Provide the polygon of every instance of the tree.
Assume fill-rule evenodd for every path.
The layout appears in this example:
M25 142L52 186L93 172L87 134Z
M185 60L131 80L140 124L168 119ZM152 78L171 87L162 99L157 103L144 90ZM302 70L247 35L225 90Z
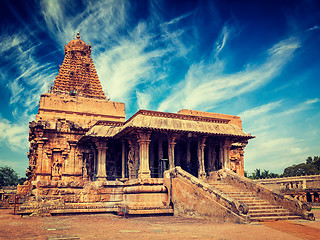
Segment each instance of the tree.
M314 156L313 158L309 156L306 160L306 163L302 163L295 165L290 166L284 169L284 173L280 175L269 171L264 169L262 172L260 169L255 169L253 173L249 175L247 171L245 171L245 177L247 177L251 179L261 179L274 178L283 177L298 176L309 175L320 174L320 156Z
M245 170L245 177L247 177L251 179L260 179L275 178L279 177L279 174L274 173L269 171L270 170L265 170L265 168L262 172L260 169L255 169L253 173L250 176Z
M253 174L252 175L253 179L260 179L261 177L261 170L259 169L255 169Z
M6 166L4 167L0 167L0 186L8 186L17 185L19 182L19 178L18 174L10 167Z
M320 158L319 156L315 156L312 158L313 157L309 157L306 159L306 163L302 163L295 165L290 166L284 169L284 171L282 175L283 177L298 176L309 175L320 174Z
M265 170L264 168L264 170L261 174L261 179L265 179L270 177L270 173L269 170Z
M305 163L303 163L295 165L285 168L283 173L283 177L297 176L310 175L318 174L319 172L317 168L314 165Z

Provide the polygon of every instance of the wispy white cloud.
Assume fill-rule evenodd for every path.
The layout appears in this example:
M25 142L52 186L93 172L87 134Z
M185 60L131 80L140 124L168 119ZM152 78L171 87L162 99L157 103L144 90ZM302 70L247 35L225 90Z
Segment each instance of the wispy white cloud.
M16 151L23 151L25 152L28 147L28 126L26 121L21 122L17 123L14 123L0 116L0 142L3 144L7 145L11 150Z
M65 44L68 39L71 40L75 35L77 31L90 43L94 42L99 43L105 39L111 41L109 42L116 41L119 36L119 28L127 24L126 19L126 12L130 9L128 1L120 0L85 2L83 11L77 13L79 7L76 2L65 1L61 0L43 0L41 3L42 14L46 24L46 26L39 26L50 31L52 38L62 46Z
M258 116L262 114L266 114L270 112L272 110L277 108L281 106L282 100L279 101L270 103L247 110L239 114L242 118L247 120L250 118L252 118Z
M222 50L226 44L227 40L229 37L232 31L230 27L224 26L215 45L216 45L216 50L214 51L215 57L218 57L219 54Z
M308 31L319 30L320 28L318 25L316 25L312 27L307 30Z
M12 45L10 52L7 56L12 59L16 59L12 63L11 61L9 69L6 65L0 67L2 74L2 80L11 92L10 104L13 105L18 104L22 104L14 107L21 107L21 105L27 108L31 108L32 109L37 106L38 101L40 94L47 91L50 82L52 82L55 70L50 63L44 64L39 61L35 53L35 46L32 46L32 43L25 38L24 39L23 46L17 45ZM0 52L4 54L7 48L0 48Z
M137 101L139 109L149 109L149 105L151 100L151 95L148 94L143 92L144 91L136 91L137 99Z
M179 27L180 22L191 15L191 13L188 13L173 19L167 22L163 22L160 24L161 38L164 43L165 41L166 48L168 48L173 54L174 52L174 57L177 57L186 58L193 48L193 44L186 44L184 40L184 36L185 36L188 29Z
M251 140L245 150L245 168L250 172L257 168L269 170L273 172L282 173L285 167L295 164L303 162L309 154L309 147L306 147L303 139L295 137L283 137L281 131L267 131L257 135L255 139Z
M191 65L186 75L184 80L179 83L175 89L159 106L159 110L177 111L180 108L202 109L206 108L206 103L210 103L210 105L214 105L248 92L250 92L263 86L269 82L281 72L283 66L289 62L293 56L294 51L300 46L298 40L294 38L291 38L280 42L268 50L268 55L263 63L259 65L248 66L242 71L231 74L224 74L222 71L221 62L214 62L202 61L196 64ZM171 102L175 102L175 104L170 104Z
M145 24L140 23L135 31L129 39L123 39L120 44L99 54L96 59L96 66L99 72L100 78L105 90L110 94L111 99L116 100L126 100L134 93L136 88L139 84L154 81L157 79L157 75L155 71L156 63L168 50L165 49L145 51L152 43L152 37L147 33Z
M307 105L316 103L320 102L320 99L318 98L313 98L315 99L310 99L306 101L305 100L305 104L309 104Z
M320 101L318 98L313 99L309 100L308 100L304 102L298 104L292 107L277 114L278 116L282 116L291 115L299 112L304 111L313 107L312 104L314 104Z
M1 35L0 40L0 48L3 53L5 53L5 51L8 55L8 52L6 51L11 51L17 47L19 47L22 43L26 41L26 36L25 36L21 34L17 33L15 34L5 35Z
M159 68L163 68L163 57L171 53L172 57L176 54L182 55L187 54L188 51L180 39L184 31L183 29L170 30L171 27L191 14L188 14L178 17L167 22L159 22L151 12L151 19L145 21L141 21L136 25L130 24L131 14L129 1L98 1L86 4L82 13L72 15L67 13L71 8L66 1L56 1L53 11L51 11L52 1L43 0L41 5L43 14L47 27L60 44L65 43L70 38L70 34L79 31L85 42L94 44L93 53L93 57L98 74L104 90L112 100L119 101L126 101L129 105L128 100L133 98L136 99L135 90L140 84L153 83L163 78L164 74ZM160 28L161 34L155 33L156 28ZM162 44L161 48L155 47L156 43Z
M284 100L277 101L250 109L240 113L244 126L245 131L251 132L257 137L250 141L246 149L246 169L250 172L257 168L270 170L275 172L282 173L284 168L294 164L300 163L313 153L317 154L314 148L318 143L317 137L313 134L316 129L316 121L312 120L308 121L303 118L297 119L305 111L310 109L312 105L320 101L316 98L299 103L291 106ZM316 118L316 112L313 117Z

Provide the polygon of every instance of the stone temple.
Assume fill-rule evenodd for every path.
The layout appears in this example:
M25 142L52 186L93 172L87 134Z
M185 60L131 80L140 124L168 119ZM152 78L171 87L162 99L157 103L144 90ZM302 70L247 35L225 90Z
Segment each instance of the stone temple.
M28 180L23 186L19 186L18 191L24 203L20 207L20 214L53 214L110 212L132 214L174 214L236 222L260 221L270 219L312 218L309 206L256 183L244 177L244 148L253 137L243 132L241 119L237 116L184 109L176 113L140 110L127 120L125 118L125 104L108 100L104 93L91 57L91 46L82 41L78 33L76 39L71 40L65 47L65 57L58 74L50 91L41 95L38 112L35 121L29 123L29 133L30 149L28 153L29 165L27 172Z

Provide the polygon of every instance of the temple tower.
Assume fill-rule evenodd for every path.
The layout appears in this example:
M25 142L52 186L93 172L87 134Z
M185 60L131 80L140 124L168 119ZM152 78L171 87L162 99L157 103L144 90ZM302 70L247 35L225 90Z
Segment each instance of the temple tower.
M89 98L102 99L106 99L99 80L95 67L91 58L91 45L87 45L84 41L80 40L79 32L77 38L70 41L65 47L65 57L63 62L59 70L59 73L55 80L54 85L51 90L51 93L64 93L72 95L76 95L85 97Z
M27 173L29 180L63 180L68 181L82 179L83 175L88 175L86 165L90 165L94 160L91 149L97 146L78 146L78 141L97 121L101 120L122 124L125 120L125 106L123 103L108 101L104 93L91 57L91 46L82 41L78 33L76 39L71 40L65 47L65 57L54 82L53 86L48 93L42 94L40 100L38 113L35 121L29 123L29 133L30 149L28 154L29 160L29 166Z

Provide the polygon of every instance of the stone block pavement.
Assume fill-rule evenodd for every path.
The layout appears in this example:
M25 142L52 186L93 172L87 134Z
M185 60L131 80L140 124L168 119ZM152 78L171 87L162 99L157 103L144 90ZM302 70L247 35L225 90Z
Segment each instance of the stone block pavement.
M46 217L21 217L18 215L13 215L11 209L0 209L0 239L44 239L48 240L83 239L150 239L154 240L159 239L199 239L203 240L208 239L215 240L234 239L241 240L260 239L258 240L271 239L289 239L293 240L304 239L319 239L320 233L320 210L313 210L317 220L313 222L302 220L283 221L245 224L219 223L211 221L190 219L182 217L167 216L131 217L125 218L111 214L84 214Z

